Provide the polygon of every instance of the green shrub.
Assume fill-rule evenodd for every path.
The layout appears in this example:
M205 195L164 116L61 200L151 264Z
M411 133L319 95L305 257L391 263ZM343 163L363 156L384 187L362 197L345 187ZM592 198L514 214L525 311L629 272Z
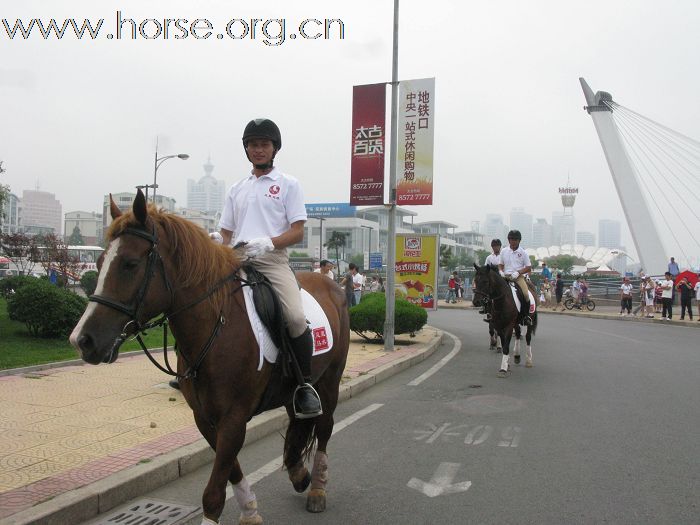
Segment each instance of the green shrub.
M350 329L365 339L370 339L364 332L374 333L377 339L382 339L386 312L386 299L384 293L374 292L363 296L360 303L350 309ZM395 334L408 333L412 335L423 327L427 321L427 312L421 307L413 304L402 298L396 298L395 305Z
M3 298L7 299L26 283L36 279L37 278L26 276L11 276L0 280L0 294Z
M60 288L44 280L38 279L31 279L24 283L21 287L8 297L7 308L10 319L24 323L31 335L35 337L54 338L62 338L67 337L79 320L87 305L87 300L73 293Z
M92 270L84 273L81 277L80 281L80 285L83 290L87 296L93 295L95 291L97 285L98 273Z

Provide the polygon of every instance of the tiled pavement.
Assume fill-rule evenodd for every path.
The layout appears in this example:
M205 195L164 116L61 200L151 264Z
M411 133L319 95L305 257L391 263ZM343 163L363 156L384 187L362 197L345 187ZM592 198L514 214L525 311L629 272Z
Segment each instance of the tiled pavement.
M191 411L180 393L167 385L168 377L161 373L142 354L120 358L115 364L96 366L85 365L69 366L24 374L0 377L0 520L72 490L105 478L120 471L201 439L201 435L193 423ZM413 339L397 340L396 352L387 355L381 347L353 339L343 381L367 374L377 368L416 352L440 333L432 328L425 328Z

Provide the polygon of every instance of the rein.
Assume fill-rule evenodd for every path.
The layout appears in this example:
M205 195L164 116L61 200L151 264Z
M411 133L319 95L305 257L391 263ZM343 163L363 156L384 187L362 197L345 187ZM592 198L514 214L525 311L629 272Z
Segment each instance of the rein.
M158 251L158 242L157 233L154 225L152 234L136 228L126 228L118 235L129 234L143 238L151 243L151 248L148 254L145 277L131 305L125 304L103 296L95 295L90 296L88 300L109 307L126 315L131 318L124 326L120 335L116 338L110 354L110 363L121 345L129 336L127 332L131 324L136 334L135 338L150 361L161 371L178 379L189 379L196 378L198 371L211 348L221 328L226 322L225 317L221 311L216 323L207 341L194 362L190 363L184 354L180 353L188 368L183 376L172 369L168 359L168 325L171 318L201 303L230 281L238 281L241 285L232 292L237 293L244 286L252 286L256 284L239 277L237 270L222 279L201 296L170 313L165 313L159 318L142 325L138 320L142 305L156 271L156 264L160 262L161 272L165 285L170 294L172 304L173 296L173 289L165 271L165 267ZM150 329L163 326L163 350L165 366L161 365L151 354L142 339L141 334Z

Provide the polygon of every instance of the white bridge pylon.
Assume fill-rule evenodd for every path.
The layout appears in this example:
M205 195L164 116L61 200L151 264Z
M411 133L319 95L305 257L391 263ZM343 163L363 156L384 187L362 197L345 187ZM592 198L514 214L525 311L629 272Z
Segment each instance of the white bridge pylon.
M579 78L587 102L586 111L591 115L607 161L640 262L645 273L653 275L663 274L667 270L668 257L647 201L644 196L633 165L628 155L613 119L610 104L612 97L609 93L599 91L594 94L592 90L583 78Z

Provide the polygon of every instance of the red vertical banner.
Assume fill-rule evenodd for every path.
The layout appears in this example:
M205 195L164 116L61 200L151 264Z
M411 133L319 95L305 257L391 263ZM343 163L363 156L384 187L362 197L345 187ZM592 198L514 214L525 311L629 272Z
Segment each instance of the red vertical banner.
M386 98L386 84L377 84L353 86L351 181L350 205L383 205L384 184L385 130Z

